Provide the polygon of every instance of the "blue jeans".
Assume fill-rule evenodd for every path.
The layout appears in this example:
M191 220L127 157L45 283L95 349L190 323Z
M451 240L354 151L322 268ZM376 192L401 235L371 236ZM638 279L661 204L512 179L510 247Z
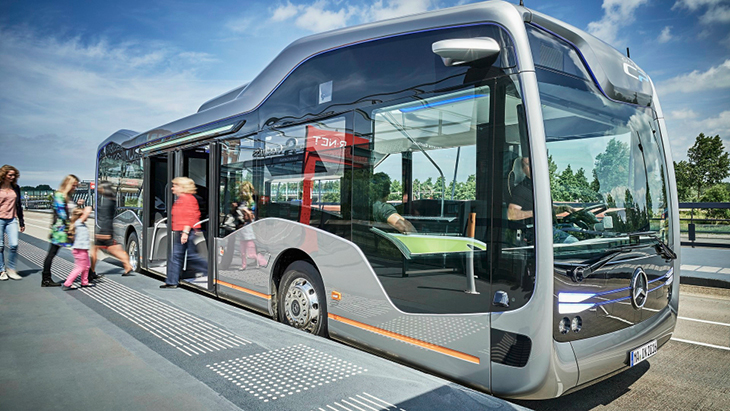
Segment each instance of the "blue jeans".
M193 242L193 235L189 236L188 241L184 244L181 243L182 231L173 231L173 246L172 255L168 262L166 279L166 283L170 285L178 285L185 256L187 250L187 268L207 274L208 269L206 260L199 256Z
M4 252L4 240L5 234L7 234L8 240L8 269L15 270L16 267L17 251L19 240L19 226L17 218L10 219L0 219L0 272L6 272Z

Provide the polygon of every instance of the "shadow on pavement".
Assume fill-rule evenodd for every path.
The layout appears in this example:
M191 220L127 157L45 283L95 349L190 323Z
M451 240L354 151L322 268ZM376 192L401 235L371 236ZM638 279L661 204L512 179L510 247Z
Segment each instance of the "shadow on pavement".
M538 411L547 411L558 410L562 411L575 410L586 410L608 405L625 394L631 391L631 386L645 374L650 370L650 363L645 361L606 380L601 381L571 394L551 400L535 401L528 401L510 400L514 403Z

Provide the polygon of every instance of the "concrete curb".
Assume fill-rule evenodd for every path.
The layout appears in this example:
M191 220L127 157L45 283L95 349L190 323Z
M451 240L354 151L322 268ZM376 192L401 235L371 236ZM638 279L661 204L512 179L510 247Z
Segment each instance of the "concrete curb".
M730 289L730 282L716 279L711 279L695 277L686 277L680 275L680 284L683 284L697 286L719 288L726 289Z

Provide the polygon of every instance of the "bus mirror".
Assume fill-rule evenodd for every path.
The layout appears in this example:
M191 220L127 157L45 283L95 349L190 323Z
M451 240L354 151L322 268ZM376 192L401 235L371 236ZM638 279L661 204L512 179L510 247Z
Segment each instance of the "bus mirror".
M493 57L499 54L501 48L498 42L491 38L482 37L472 38L452 39L437 41L432 44L432 51L442 58L445 66L469 65L469 63L475 62L489 57Z

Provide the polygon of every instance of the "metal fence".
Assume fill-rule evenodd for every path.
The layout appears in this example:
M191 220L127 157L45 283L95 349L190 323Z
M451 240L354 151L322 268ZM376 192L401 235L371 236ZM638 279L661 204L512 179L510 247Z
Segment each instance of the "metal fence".
M680 229L682 240L682 245L686 245L693 246L697 245L719 247L726 247L730 248L730 218L708 218L706 215L708 210L730 210L730 203L700 202L679 202L680 213L685 215L680 217ZM689 210L689 218L686 217L687 210Z
M51 191L33 190L35 191L25 191L21 192L21 198L23 206L27 209L51 209L51 197L53 192ZM77 189L72 196L72 201L76 203L80 200L84 200L84 205L93 206L93 202L95 190L94 191L93 182L86 181L82 181Z

